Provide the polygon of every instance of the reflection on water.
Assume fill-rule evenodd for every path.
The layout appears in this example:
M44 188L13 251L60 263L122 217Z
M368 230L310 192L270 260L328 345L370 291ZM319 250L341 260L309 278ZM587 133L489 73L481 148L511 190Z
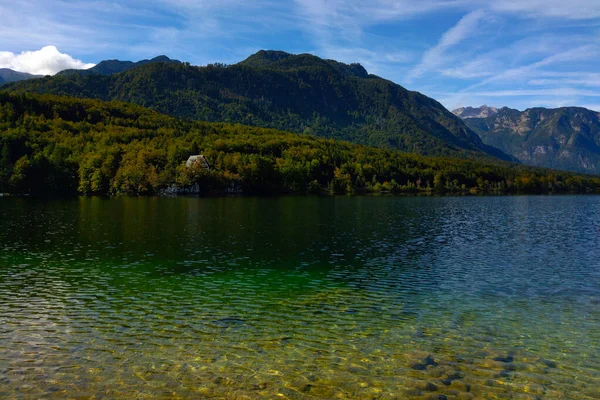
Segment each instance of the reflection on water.
M599 399L600 391L600 197L412 198L377 197L333 198L174 198L41 200L5 198L0 200L0 398L309 398L535 399L540 398Z

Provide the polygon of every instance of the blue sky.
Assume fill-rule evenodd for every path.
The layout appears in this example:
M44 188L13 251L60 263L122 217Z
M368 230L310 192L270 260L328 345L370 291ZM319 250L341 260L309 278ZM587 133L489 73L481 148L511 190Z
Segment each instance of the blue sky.
M274 49L297 53L307 52L345 62L361 62L370 72L437 99L450 109L467 105L508 106L521 109L536 106L556 107L571 105L583 106L600 111L600 0L254 0L89 0L0 0L0 66L35 73L52 73L67 67L84 68L105 59L137 60L162 54L198 65L216 62L234 63L261 49Z

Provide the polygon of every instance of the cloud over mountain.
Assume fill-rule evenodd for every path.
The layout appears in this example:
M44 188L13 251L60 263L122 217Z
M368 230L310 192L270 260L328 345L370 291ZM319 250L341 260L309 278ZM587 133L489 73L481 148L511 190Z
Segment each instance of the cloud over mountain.
M54 46L45 46L39 50L33 51L24 51L17 54L10 52L0 52L0 68L8 68L17 71L30 73L36 75L53 75L60 71L67 69L85 69L93 67L95 64L85 63L66 54L61 52Z

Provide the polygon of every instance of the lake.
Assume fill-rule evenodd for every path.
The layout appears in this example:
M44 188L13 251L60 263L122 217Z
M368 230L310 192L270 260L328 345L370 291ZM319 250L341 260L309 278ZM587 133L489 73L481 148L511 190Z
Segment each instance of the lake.
M186 198L77 198L65 200L0 198L0 398L228 398L469 399L473 398L524 399L600 399L600 196L515 197L382 197Z

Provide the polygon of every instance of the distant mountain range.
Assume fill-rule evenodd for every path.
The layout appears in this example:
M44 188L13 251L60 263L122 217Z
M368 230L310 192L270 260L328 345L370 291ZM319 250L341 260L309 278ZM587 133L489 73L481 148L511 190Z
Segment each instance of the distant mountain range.
M0 85L4 83L15 82L36 78L42 77L42 75L35 75L27 73L15 71L11 69L5 68L0 68Z
M106 60L89 69L70 69L61 71L56 74L56 76L78 75L82 76L91 75L110 75L126 71L147 64L160 62L165 63L182 63L179 61L171 59L165 55L161 55L152 59L148 59L137 62L114 60ZM0 85L11 82L17 82L31 79L44 77L44 75L35 75L27 73L15 71L7 68L0 68Z
M45 93L130 102L178 117L207 121L230 122L308 134L428 155L491 157L507 160L515 159L486 144L457 117L448 111L438 102L419 93L408 90L392 82L370 74L359 64L345 64L307 54L294 55L278 51L260 51L240 63L228 66L221 64L198 67L161 57L136 63L123 62L114 60L101 62L96 67L83 71L64 71L57 76L4 85L8 91Z
M589 173L600 174L600 113L583 108L569 107L554 109L534 108L523 111L507 108L502 108L486 117L472 117L478 112L485 113L492 109L484 106L473 111L455 110L454 113L461 116L469 127L479 135L484 142L514 156L524 164Z
M181 62L177 60L173 60L164 55L162 55L151 59L147 59L137 62L114 60L108 60L102 61L93 67L88 69L71 69L62 71L57 74L57 76L79 75L83 76L88 75L111 75L117 73L124 72L137 67L148 64L161 62L164 63L170 63L181 64Z
M489 107L485 105L482 106L477 108L469 107L465 107L459 108L453 111L453 115L454 114L459 117L464 119L473 118L486 118L498 114L498 109L493 107Z

